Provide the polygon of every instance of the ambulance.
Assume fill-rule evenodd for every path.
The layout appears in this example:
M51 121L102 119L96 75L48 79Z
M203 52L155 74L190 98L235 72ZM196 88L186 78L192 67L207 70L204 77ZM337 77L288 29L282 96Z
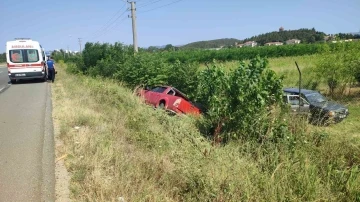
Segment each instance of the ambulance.
M42 47L38 41L34 41L28 38L17 38L12 41L8 41L6 44L6 54L8 73L11 83L15 83L19 80L36 79L40 79L45 82L47 79L47 68L45 51Z

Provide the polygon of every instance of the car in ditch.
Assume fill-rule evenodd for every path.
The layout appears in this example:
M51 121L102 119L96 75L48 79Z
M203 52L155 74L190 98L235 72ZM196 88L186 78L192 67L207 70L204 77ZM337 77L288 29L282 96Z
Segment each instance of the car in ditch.
M189 114L200 115L203 111L199 105L192 103L188 97L183 93L177 89L171 86L159 86L161 85L150 88L146 87L145 89L141 89L136 93L140 96L144 98L146 104L150 105L156 108L161 108L174 113L181 114Z
M322 124L335 123L341 122L343 120L349 115L349 111L347 107L341 104L335 102L328 99L324 96L318 91L305 89L301 89L301 96L299 96L299 88L283 88L284 96L284 102L289 104L292 112L298 114L307 115L312 123Z

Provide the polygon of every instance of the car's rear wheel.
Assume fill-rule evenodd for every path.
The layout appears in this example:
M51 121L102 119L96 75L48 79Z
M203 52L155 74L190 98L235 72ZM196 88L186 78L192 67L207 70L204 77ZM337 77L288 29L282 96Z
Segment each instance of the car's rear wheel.
M158 107L158 108L163 109L165 109L165 102L161 102Z
M10 83L11 81L11 84L14 84L18 81L15 79L11 79Z

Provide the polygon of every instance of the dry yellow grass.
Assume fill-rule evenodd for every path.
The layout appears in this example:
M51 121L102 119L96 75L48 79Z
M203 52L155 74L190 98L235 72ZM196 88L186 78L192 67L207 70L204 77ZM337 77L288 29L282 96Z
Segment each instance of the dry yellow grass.
M146 198L166 198L166 194L155 187L149 187L144 178L143 166L148 166L151 168L152 161L160 161L155 154L148 152L143 152L131 144L131 140L126 140L125 133L132 133L125 128L126 118L120 111L116 111L115 107L108 107L106 103L102 103L95 99L96 95L91 95L91 90L78 85L74 77L70 76L63 76L64 72L60 69L55 87L55 97L58 110L56 110L55 118L61 120L60 131L61 137L66 145L64 153L68 154L66 161L67 167L72 174L71 187L72 196L75 200L84 201L88 200L93 201L117 201L117 197L123 197L132 201L138 201L145 198L143 195L148 195ZM167 166L171 169L171 163Z

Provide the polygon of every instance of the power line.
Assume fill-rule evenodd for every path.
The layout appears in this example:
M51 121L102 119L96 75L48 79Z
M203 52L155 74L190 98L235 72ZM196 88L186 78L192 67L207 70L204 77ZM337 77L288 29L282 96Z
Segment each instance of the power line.
M120 14L117 18L110 23L107 23L107 25L103 26L103 28L92 34L91 37L87 37L91 39L94 38L96 38L104 32L111 26L122 16L128 11L126 9L124 12Z
M144 0L137 0L136 3L142 1ZM146 2L146 1L145 0L145 2Z
M137 13L144 13L148 12L161 8L172 5L173 4L177 3L181 1L184 1L182 0L178 0L173 2L172 2L168 4L166 4L162 6L157 7L152 9L140 12Z
M108 23L106 23L98 30L93 33L93 34L86 38L91 38L90 36L94 36L96 35L100 32L107 26L109 26L109 24L112 20L113 19L121 12L126 5L125 3L124 6L119 9L107 22ZM126 10L125 11L126 13Z
M129 18L127 16L123 18L118 22L120 23L117 23L113 24L113 25L110 29L110 30L106 32L106 30L105 30L100 34L98 34L98 35L91 38L91 39L95 39L99 37L103 36L108 33L112 30L118 25L120 24L127 19Z
M148 6L156 3L160 1L163 1L161 0L156 0L154 1L148 2L144 4L140 4L137 8L140 8Z
M119 18L125 14L128 10L125 10L122 14L118 16L115 20L104 29L102 30L103 31L97 34L90 38L93 39L103 35L109 28L109 27L115 23ZM126 19L125 17L124 19ZM121 21L123 21L122 19Z

